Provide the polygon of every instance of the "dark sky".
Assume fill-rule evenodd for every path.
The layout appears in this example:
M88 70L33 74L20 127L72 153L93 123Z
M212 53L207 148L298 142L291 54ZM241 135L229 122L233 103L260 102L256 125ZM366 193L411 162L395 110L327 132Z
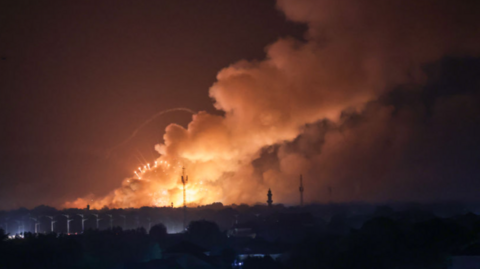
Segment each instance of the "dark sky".
M225 1L221 0L201 1L20 1L0 1L0 54L4 59L0 61L0 208L24 206L30 207L43 203L55 205L91 193L103 195L115 188L139 163L140 153L148 160L158 157L153 148L162 138L165 127L173 122L185 125L192 119L188 113L176 112L159 118L140 132L138 136L108 159L104 157L104 151L127 138L139 124L160 110L177 107L213 111L212 102L208 95L208 88L212 85L219 70L241 59L263 59L265 46L283 36L302 37L306 27L286 21L285 16L276 9L274 0Z

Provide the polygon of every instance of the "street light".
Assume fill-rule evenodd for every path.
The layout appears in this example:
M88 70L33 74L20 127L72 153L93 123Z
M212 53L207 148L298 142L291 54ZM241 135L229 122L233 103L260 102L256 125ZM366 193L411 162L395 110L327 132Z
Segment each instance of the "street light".
M84 214L76 214L80 216L81 216L82 226L82 234L84 231L84 222L88 219L84 217Z
M16 220L16 221L18 224L18 234L21 234L22 232L22 230L20 229L24 228L24 222L21 220Z
M101 219L100 217L99 219L99 214L91 214L94 215L96 218L96 229L99 229L99 222Z
M149 217L147 217L148 223L148 228L147 233L150 231L152 222L151 223L151 218Z
M135 216L134 219L135 217L135 223L136 227L134 228L138 228L140 225L139 216Z
M107 214L108 217L109 215L110 221L110 229L113 229L113 216L111 214Z
M5 220L5 233L8 233L8 221L10 218L11 217L6 217L4 218Z
M40 225L40 221L39 223L37 218L35 218L31 217L31 218L34 222L35 228L35 234L39 233L38 232L38 226Z
M62 215L65 216L67 219L67 234L70 234L70 222L74 220L71 218L70 219L70 215L66 214Z
M126 216L124 215L120 215L120 218L121 216L124 220L123 221L123 229L126 230Z
M51 231L53 234L54 230L54 224L58 221L54 220L54 217L52 216L46 216L44 217L50 218L51 226Z

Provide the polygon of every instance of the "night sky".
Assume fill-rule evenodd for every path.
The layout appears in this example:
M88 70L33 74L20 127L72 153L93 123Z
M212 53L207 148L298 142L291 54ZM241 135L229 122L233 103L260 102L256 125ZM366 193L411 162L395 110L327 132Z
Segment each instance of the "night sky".
M122 185L137 167L160 157L159 151L170 160L184 160L193 175L207 181L215 199L225 203L242 202L253 204L267 199L263 188L272 188L276 202L291 204L297 201L298 175L303 172L308 202L343 201L401 201L475 200L480 186L480 31L479 8L477 1L392 1L388 4L377 1L345 1L341 5L327 0L277 1L271 0L82 1L0 1L0 209L35 206L45 204L60 207L67 202L92 195L101 199ZM108 150L128 138L137 127L157 112L177 107L207 112L197 117L186 130L173 127L165 128L173 122L186 128L193 115L180 111L163 115L140 130L135 138L113 152ZM123 195L119 204L110 200L98 204L116 207L158 205L141 199L126 203ZM138 195L151 190L152 185L142 185ZM174 182L165 187L174 196ZM198 204L213 201L198 197ZM259 195L248 195L253 189L259 190ZM333 187L333 196L326 191Z

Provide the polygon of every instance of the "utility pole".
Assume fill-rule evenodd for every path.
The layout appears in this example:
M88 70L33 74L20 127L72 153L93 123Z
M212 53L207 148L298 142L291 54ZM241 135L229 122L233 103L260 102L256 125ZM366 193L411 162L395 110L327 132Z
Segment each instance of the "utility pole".
M183 224L184 228L184 232L186 229L186 221L187 223L186 216L186 183L188 183L188 176L185 176L185 168L183 167L182 169L183 171L181 179L182 180L183 188L183 192L184 210L184 220Z
M300 185L299 189L300 195L300 205L302 208L304 204L303 195L304 190L303 183L302 175L300 175Z

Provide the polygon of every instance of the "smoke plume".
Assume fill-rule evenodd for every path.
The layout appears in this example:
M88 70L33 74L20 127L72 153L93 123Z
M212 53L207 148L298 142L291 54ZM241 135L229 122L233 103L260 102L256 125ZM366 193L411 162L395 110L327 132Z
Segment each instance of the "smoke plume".
M187 128L174 124L167 126L163 143L154 147L162 155L156 162L137 170L138 176L125 180L122 186L106 197L93 200L94 207L108 206L119 207L181 205L183 196L180 176L184 166L190 180L187 186L187 199L190 204L202 204L214 202L233 203L251 203L264 202L267 188L272 188L275 202L297 203L298 176L304 173L306 201L313 202L365 200L382 201L389 199L430 199L445 197L445 193L428 191L430 185L443 186L445 191L452 182L446 177L436 177L447 170L436 171L439 165L450 162L434 155L448 153L436 151L436 145L441 144L451 135L465 127L452 119L460 117L473 119L466 125L473 126L479 122L478 94L450 95L437 98L435 103L427 106L421 102L430 78L424 67L428 64L437 62L446 56L478 56L480 49L480 7L477 1L398 0L386 1L378 0L352 1L324 0L278 0L278 8L291 20L308 24L309 28L304 41L283 38L266 47L266 58L261 61L240 61L220 71L209 93L216 109L222 111L224 115L214 115L204 112L196 113ZM91 198L84 198L65 206L84 206ZM447 124L455 126L445 132L439 133ZM461 156L462 152L453 150L452 154Z

